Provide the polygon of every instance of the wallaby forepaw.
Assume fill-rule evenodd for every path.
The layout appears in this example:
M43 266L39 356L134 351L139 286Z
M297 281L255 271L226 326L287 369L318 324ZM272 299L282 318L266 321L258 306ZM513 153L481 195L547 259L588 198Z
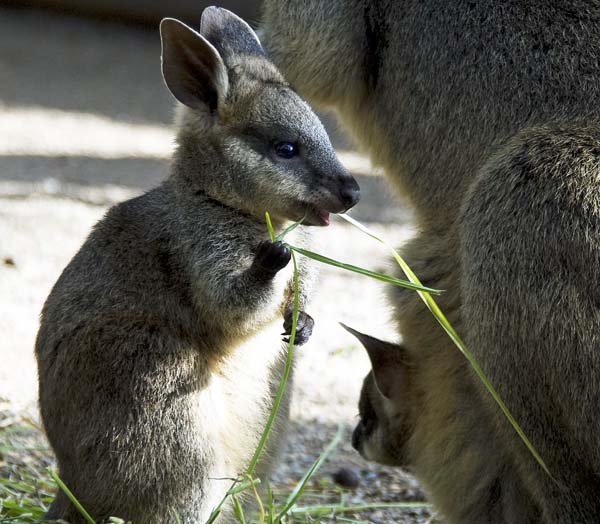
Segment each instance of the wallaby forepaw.
M269 240L265 240L258 245L255 257L253 264L255 268L267 276L273 276L287 265L291 258L291 252L281 241L273 242Z
M295 347L305 344L309 339L312 333L314 325L314 319L308 314L303 311L299 311L294 342ZM291 334L292 322L292 310L290 309L284 314L284 333L282 333L285 342L289 342L289 338Z

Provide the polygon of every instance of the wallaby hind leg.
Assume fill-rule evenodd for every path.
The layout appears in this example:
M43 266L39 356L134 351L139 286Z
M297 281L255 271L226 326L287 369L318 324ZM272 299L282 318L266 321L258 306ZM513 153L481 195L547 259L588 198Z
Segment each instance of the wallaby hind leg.
M202 409L214 414L215 406L202 400L212 392L203 386L199 365L201 357L186 342L165 328L139 323L108 329L108 320L80 330L62 343L72 348L86 347L88 361L96 364L79 369L60 364L64 361L40 359L40 368L46 376L59 372L66 384L80 382L87 385L86 390L75 397L60 383L47 383L41 391L40 403L48 436L57 454L62 479L90 514L99 522L111 516L146 524L203 524L224 488L207 478L222 476L214 450L216 437L209 427L197 421L205 419ZM59 493L48 515L77 524L84 521L63 494ZM58 411L70 403L80 418L63 424ZM140 373L123 375L134 364ZM113 378L108 384L102 377ZM127 405L128 412L118 408ZM103 386L104 395L97 395Z
M597 445L600 423L598 411L600 364L600 188L600 126L582 126L576 124L547 126L526 130L515 137L482 169L470 190L461 217L461 252L464 331L467 343L502 398L562 487L553 482L539 466L486 392L482 392L505 444L523 478L542 509L547 523L580 524L600 522L600 491L596 472L600 471L600 450Z

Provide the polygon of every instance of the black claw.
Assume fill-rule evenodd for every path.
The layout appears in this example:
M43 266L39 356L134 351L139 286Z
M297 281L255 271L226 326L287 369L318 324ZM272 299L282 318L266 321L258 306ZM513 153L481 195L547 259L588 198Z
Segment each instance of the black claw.
M299 346L305 344L309 339L312 333L314 322L313 318L303 311L298 311L298 318L296 328L296 333L294 343L295 346ZM289 336L291 335L292 321L292 310L288 309L284 316L284 333L281 335L285 336L284 342L289 343Z
M265 240L258 245L253 264L256 270L265 275L271 277L286 266L289 262L291 258L291 251L281 242L272 242L269 240Z

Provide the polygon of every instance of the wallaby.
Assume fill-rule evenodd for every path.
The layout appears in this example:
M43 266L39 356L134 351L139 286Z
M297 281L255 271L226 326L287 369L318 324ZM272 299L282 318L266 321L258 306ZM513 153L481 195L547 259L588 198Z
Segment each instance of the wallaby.
M280 317L289 336L292 297L290 252L283 244L269 241L263 214L269 210L278 229L298 219L308 226L327 226L330 212L340 212L354 205L359 197L358 185L339 163L323 126L305 102L292 90L266 56L254 31L243 21L227 10L211 7L203 12L199 33L176 20L164 19L161 24L163 77L170 91L181 104L176 148L169 177L155 189L110 209L60 276L44 306L36 346L39 369L39 397L43 422L58 463L61 478L92 516L100 521L114 515L139 524L203 524L231 484L231 479L245 472L269 413L281 374L286 345L281 340ZM284 431L288 400L284 400L280 416L257 474L266 475ZM48 511L48 518L84 522L61 491ZM298 325L297 344L305 342L312 329L312 318L302 311ZM305 306L311 278L311 267L301 267L301 310ZM309 228L300 227L293 232L295 244L308 246ZM226 504L221 522L228 520L231 509Z
M403 248L403 255L425 284L446 291L437 301L472 352L555 478L545 474L417 295L394 287L391 296L405 352L419 367L421 417L432 431L417 436L427 443L415 466L433 501L451 523L513 522L600 523L600 418L598 413L600 358L600 311L597 286L600 264L600 1L536 1L344 0L292 2L264 0L262 39L270 57L296 89L316 106L331 107L401 195L414 207L418 234Z
M439 507L451 508L446 513L451 522L499 523L504 522L540 522L539 509L530 501L518 477L500 469L506 459L491 452L487 456L489 462L470 456L478 448L469 446L469 438L483 439L490 430L480 426L459 411L465 407L456 401L458 391L465 399L478 393L464 377L465 370L432 364L411 353L402 345L382 341L348 327L342 326L359 339L367 350L373 369L364 379L359 402L359 421L353 432L352 445L365 459L410 470L422 480L425 489L434 494ZM498 496L499 484L494 490L488 488L502 478L502 496ZM456 497L460 497L460 505L452 501ZM456 434L460 434L465 438L456 440Z

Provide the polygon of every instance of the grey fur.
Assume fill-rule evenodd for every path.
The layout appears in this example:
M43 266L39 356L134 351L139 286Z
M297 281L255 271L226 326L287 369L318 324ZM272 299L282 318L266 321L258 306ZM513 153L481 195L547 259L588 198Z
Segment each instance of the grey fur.
M248 53L247 42L259 41L247 25L226 10L210 7L203 15L207 38L171 18L161 24L164 78L174 95L189 106L179 109L177 145L169 177L154 190L110 209L60 276L44 306L36 345L41 413L46 431L57 458L61 477L98 522L112 515L141 524L203 524L236 475L244 473L264 425L281 375L285 346L280 337L282 315L289 315L291 295L290 251L267 240L264 211L271 211L276 228L306 215L306 224L322 224L326 211L339 212L350 205L344 190L352 189L354 202L358 196L356 182L343 170L316 115L289 87L263 53ZM267 475L284 433L289 400L287 395L257 475ZM47 515L76 523L84 520L60 492ZM288 161L276 157L273 141L292 140L300 145L301 155ZM306 302L314 271L301 262L301 308ZM310 246L309 227L295 229L293 243ZM304 340L310 333L310 317L303 313ZM222 521L229 520L230 507L226 504ZM235 37L226 29L235 24Z
M412 463L434 502L451 523L511 522L590 523L600 520L600 419L597 415L600 363L597 335L600 329L596 284L600 265L600 156L600 1L589 1L344 0L292 2L265 0L263 38L267 51L293 85L314 104L332 107L376 164L383 166L390 182L415 209L419 233L402 251L408 262L426 285L447 290L438 303L466 342L557 479L555 484L538 466L452 344L414 293L394 289L392 299L406 352L412 357L420 410L414 426Z

